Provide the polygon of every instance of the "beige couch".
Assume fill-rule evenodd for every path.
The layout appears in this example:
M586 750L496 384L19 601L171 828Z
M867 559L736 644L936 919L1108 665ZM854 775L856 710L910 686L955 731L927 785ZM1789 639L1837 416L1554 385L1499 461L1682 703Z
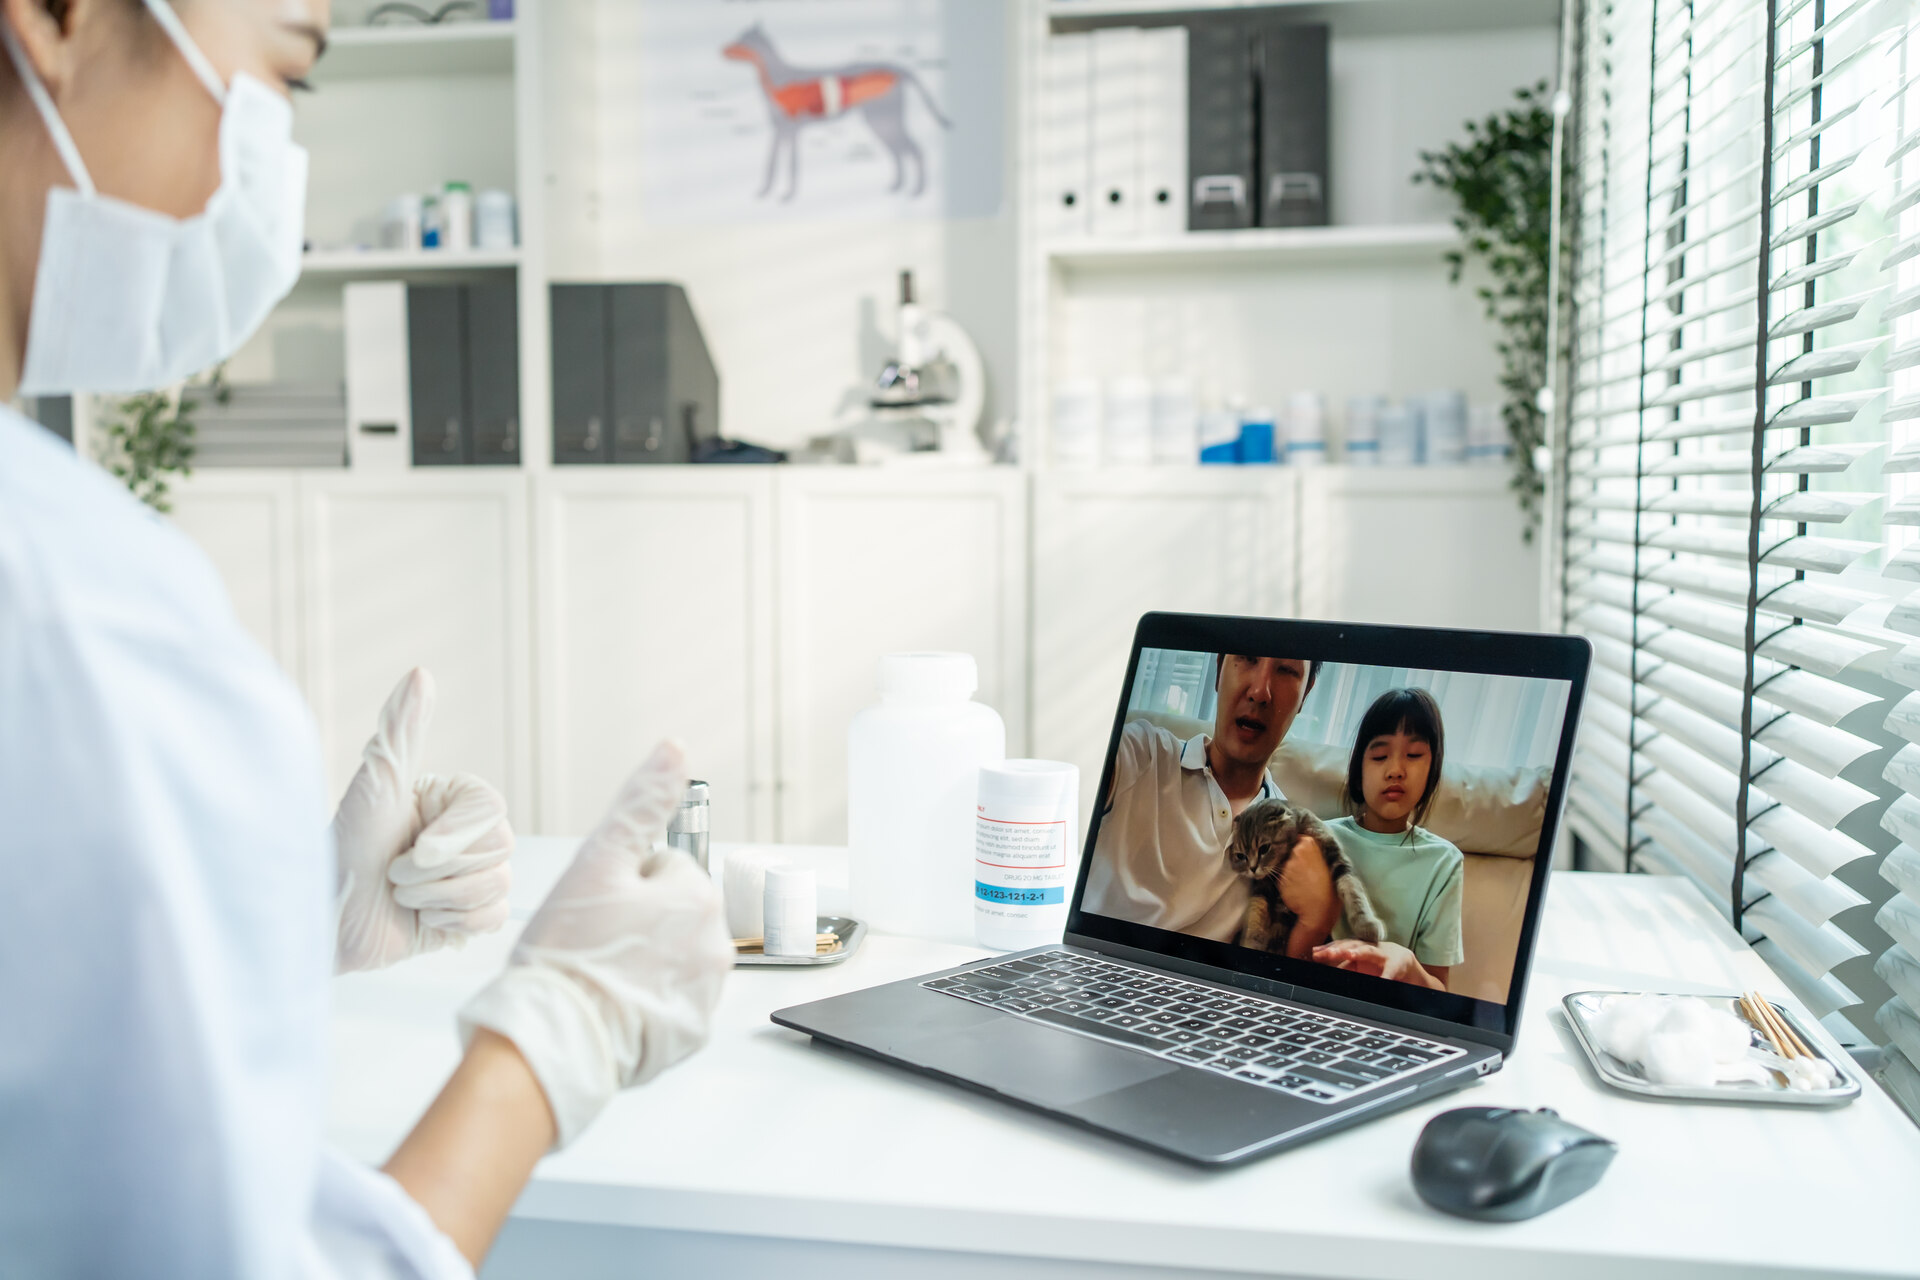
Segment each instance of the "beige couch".
M1496 1003L1505 1003L1545 810L1552 770L1544 767L1489 768L1448 763L1425 827L1460 847L1465 856L1462 928L1467 956L1449 975L1448 988L1457 993ZM1328 819L1349 812L1343 800L1350 747L1315 743L1283 743L1269 764L1271 773L1288 799ZM1210 725L1190 718L1148 711L1128 717L1155 723L1183 739L1212 730Z

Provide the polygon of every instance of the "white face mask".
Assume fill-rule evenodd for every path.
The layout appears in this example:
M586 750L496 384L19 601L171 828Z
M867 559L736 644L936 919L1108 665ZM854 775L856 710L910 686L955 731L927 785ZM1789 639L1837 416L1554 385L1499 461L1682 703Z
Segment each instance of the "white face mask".
M75 145L9 25L0 20L0 37L78 190L55 186L48 194L21 388L22 394L131 393L166 387L226 359L251 336L299 277L308 163L307 151L292 142L292 108L284 98L244 72L226 87L165 0L145 0L146 6L222 109L219 139L221 182L202 214L179 220L97 192Z

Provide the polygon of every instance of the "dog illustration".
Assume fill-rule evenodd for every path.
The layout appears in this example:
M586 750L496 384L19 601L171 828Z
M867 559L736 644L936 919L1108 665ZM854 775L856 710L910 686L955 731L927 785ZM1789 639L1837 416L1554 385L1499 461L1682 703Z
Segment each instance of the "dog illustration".
M1354 938L1370 943L1380 941L1386 934L1357 875L1329 829L1311 812L1272 798L1252 804L1236 818L1226 857L1231 870L1252 880L1252 893L1238 941L1242 946L1285 955L1297 917L1279 895L1279 877L1300 838L1316 840L1327 864L1336 896L1344 908L1349 931Z
M910 86L917 90L925 106L944 129L952 127L914 71L901 65L875 62L851 63L831 69L798 68L783 60L760 25L755 23L721 51L726 59L750 63L756 68L775 132L759 197L771 193L783 150L787 158L787 183L782 202L792 200L798 184L798 135L804 126L837 118L857 110L893 158L895 169L891 191L899 192L906 186L909 160L913 169L911 196L918 196L926 189L923 153L908 131L905 116L905 89Z

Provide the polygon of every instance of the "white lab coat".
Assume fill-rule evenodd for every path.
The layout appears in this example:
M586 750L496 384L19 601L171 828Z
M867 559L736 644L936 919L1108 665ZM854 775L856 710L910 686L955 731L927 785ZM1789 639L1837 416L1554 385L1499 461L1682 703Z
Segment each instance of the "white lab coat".
M214 570L186 538L50 434L0 405L0 1275L47 1277L471 1276L467 1264L395 1182L327 1151L322 1141L335 878L317 736L296 690L236 622Z

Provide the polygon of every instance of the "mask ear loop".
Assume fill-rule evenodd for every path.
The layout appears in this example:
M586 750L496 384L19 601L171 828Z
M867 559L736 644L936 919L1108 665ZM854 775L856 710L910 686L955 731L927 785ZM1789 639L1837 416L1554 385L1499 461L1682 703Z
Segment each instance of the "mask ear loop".
M37 73L32 66L10 23L0 19L0 44L4 44L21 83L42 119L53 144L75 185L83 196L90 198L96 196L96 188L72 138Z
M218 104L225 106L227 92L226 85L187 30L168 0L144 0L146 9L171 40L178 51Z

